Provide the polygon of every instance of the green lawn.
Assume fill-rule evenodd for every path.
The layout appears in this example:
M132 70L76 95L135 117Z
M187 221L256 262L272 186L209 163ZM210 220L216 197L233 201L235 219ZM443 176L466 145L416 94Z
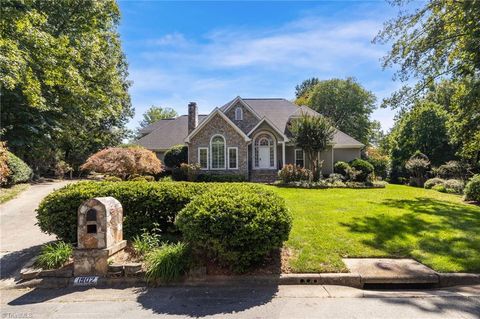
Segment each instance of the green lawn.
M294 217L293 228L286 246L291 250L292 254L289 264L293 272L342 272L347 271L341 257L411 257L441 272L480 272L480 207L463 203L460 196L440 193L436 191L397 185L389 185L384 189L322 189L314 190L270 187L285 199Z
M9 188L0 188L0 204L8 201L14 198L20 193L25 190L29 188L29 184L16 184Z

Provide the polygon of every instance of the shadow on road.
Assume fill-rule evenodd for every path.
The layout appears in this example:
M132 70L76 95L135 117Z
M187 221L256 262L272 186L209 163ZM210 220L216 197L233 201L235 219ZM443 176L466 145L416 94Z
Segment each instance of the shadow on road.
M218 314L227 314L244 311L254 307L265 305L273 299L278 291L278 286L273 284L271 285L251 286L240 286L222 285L195 287L178 287L138 288L132 291L133 296L142 308L150 310L156 314L167 315L179 315L195 317L199 317ZM87 291L94 288L78 287L70 287L61 289L35 289L9 302L8 305L13 306L18 306L38 304L45 302L71 294L76 294ZM80 294L77 298L81 298Z
M175 291L170 290L165 294L166 291L161 289L146 289L139 294L137 301L141 304L143 308L152 310L155 314L170 315L179 315L197 317L220 314L227 314L244 311L251 308L264 305L272 301L278 291L278 285L256 286L238 286L234 287L224 286L198 287L174 289Z
M37 245L22 250L10 252L0 258L0 279L4 279L11 278L17 275L22 266L39 253L41 249L42 245Z

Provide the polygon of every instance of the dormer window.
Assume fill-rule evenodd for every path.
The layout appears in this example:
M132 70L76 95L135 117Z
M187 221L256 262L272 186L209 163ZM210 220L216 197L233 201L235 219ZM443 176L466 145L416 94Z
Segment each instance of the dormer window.
M241 107L237 107L235 110L235 120L243 120L243 109Z

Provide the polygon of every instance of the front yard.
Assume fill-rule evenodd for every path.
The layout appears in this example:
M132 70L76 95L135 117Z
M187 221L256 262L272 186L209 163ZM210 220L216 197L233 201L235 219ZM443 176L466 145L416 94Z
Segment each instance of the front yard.
M347 271L341 259L345 257L411 257L440 272L480 272L480 207L463 203L460 196L441 193L436 191L397 185L389 185L384 189L313 189L270 188L286 199L287 205L291 210L294 218L293 228L286 246L291 254L289 265L292 272L343 272Z

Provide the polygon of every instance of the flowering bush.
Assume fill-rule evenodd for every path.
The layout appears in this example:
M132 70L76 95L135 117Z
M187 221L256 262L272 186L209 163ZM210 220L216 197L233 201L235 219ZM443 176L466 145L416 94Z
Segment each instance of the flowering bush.
M287 183L299 181L309 181L313 178L312 171L311 171L307 169L297 166L290 164L283 166L283 168L279 171L278 175L281 180L283 183Z

